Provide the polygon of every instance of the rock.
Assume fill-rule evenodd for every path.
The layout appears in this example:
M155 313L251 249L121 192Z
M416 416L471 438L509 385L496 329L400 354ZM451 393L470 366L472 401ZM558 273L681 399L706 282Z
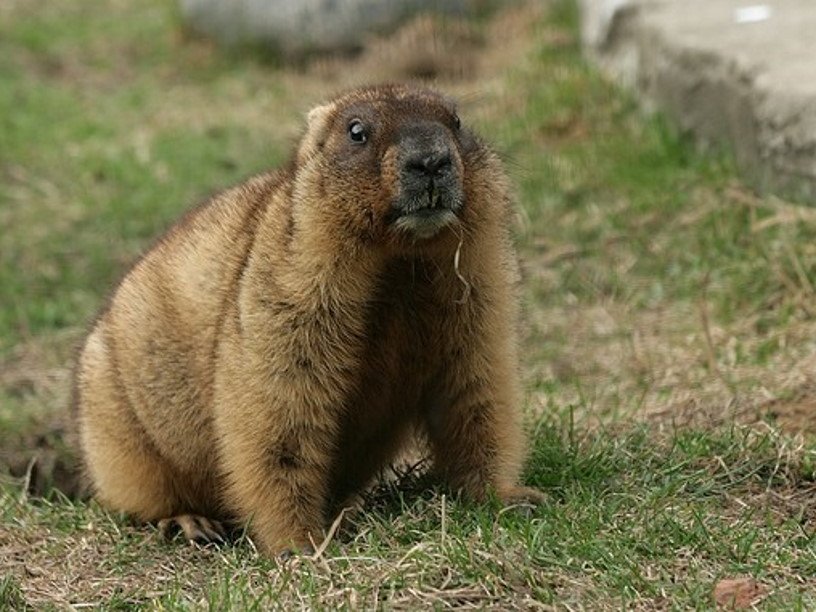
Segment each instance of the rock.
M420 12L429 11L457 15L464 15L483 8L491 2L484 0L219 0L180 0L182 13L188 25L194 30L229 45L256 44L268 46L290 56L313 52L356 50L360 48L367 34L393 30L402 20Z
M588 56L608 74L637 91L646 108L658 108L705 144L726 145L734 151L736 162L746 179L761 191L773 191L810 203L816 203L816 64L813 59L816 48L816 4L811 0L768 0L748 3L743 0L581 0L583 44Z
M751 578L745 577L738 577L736 578L728 578L720 580L715 586L713 592L714 601L718 607L734 610L740 610L755 607L768 593L768 589L763 585Z

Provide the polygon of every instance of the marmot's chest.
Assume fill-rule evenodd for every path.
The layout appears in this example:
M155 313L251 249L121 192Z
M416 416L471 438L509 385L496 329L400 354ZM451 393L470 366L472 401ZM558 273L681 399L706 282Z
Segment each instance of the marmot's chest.
M419 295L402 295L400 300L395 299L398 294L392 294L390 298L371 304L366 339L354 392L344 402L344 417L341 422L332 479L333 496L341 499L367 482L378 468L391 460L430 404L435 403L440 369L444 366L437 320L426 302L418 302Z
M456 321L451 319L451 309L442 305L437 281L423 269L411 268L399 275L386 278L368 308L365 345L363 351L359 376L359 394L370 401L381 404L380 410L388 413L396 411L402 414L409 412L444 365L446 338L457 326Z

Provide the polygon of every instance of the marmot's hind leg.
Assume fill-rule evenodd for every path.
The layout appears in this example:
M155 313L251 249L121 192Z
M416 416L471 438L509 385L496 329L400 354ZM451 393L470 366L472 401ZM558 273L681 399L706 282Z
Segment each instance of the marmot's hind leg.
M128 513L143 521L158 520L191 511L184 502L183 492L179 489L180 481L171 465L157 452L149 436L131 409L117 380L108 349L98 328L89 338L79 364L77 396L79 416L80 440L83 450L86 471L96 498L105 506L111 509Z

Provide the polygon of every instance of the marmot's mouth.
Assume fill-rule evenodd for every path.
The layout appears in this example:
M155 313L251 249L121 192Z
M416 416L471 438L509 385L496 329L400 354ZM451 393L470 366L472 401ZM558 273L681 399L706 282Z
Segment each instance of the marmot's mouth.
M402 197L392 205L390 219L395 229L421 239L431 238L442 229L458 220L456 212L461 209L462 204L460 191L446 186L442 188L435 186L432 181L429 186L422 190L416 190L409 194L404 193Z
M394 220L393 225L395 229L407 233L422 239L430 238L437 234L443 228L457 221L457 216L450 208L436 208L426 207L402 214Z

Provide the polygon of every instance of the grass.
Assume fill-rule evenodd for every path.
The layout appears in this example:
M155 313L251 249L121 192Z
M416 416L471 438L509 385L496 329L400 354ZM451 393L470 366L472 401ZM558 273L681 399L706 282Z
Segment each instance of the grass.
M330 60L290 69L235 52L226 53L183 33L170 0L9 3L0 7L0 346L0 504L0 609L94 604L113 609L255 609L303 607L468 607L602 609L711 608L713 587L723 578L749 575L762 586L761 609L812 609L816 604L816 518L811 503L816 487L816 402L812 376L816 363L814 288L816 272L816 212L772 197L760 197L741 185L726 151L701 154L661 116L643 117L632 98L601 78L579 55L575 4L557 0L543 16L535 9L512 10L472 25L483 40L477 74L440 84L463 100L463 113L506 157L524 211L518 239L525 271L525 365L532 450L526 480L549 492L550 502L530 513L469 504L435 488L419 490L411 480L379 490L321 556L282 563L258 558L248 537L223 550L187 548L90 504L68 500L51 488L71 464L64 436L72 347L127 263L188 206L216 189L285 159L309 103L365 78L372 58ZM47 495L30 497L22 483L30 465L38 468L27 480Z
M646 428L579 436L563 421L539 424L528 480L549 490L552 502L531 514L469 504L432 489L421 493L392 489L379 494L319 559L300 558L285 564L258 558L247 540L225 550L195 549L161 541L157 533L135 528L95 507L60 500L19 500L7 489L2 499L3 521L9 528L1 545L25 559L27 596L34 607L48 602L146 604L159 609L182 609L197 606L230 609L351 606L408 608L455 605L529 607L539 604L576 608L685 607L689 605L708 607L714 582L723 576L750 575L775 589L764 602L769 609L809 609L813 604L809 581L816 568L810 499L814 486L802 469L804 458L812 455L774 433L737 428L715 432L685 431L656 440ZM3 584L3 597L20 597L20 588L9 579Z

